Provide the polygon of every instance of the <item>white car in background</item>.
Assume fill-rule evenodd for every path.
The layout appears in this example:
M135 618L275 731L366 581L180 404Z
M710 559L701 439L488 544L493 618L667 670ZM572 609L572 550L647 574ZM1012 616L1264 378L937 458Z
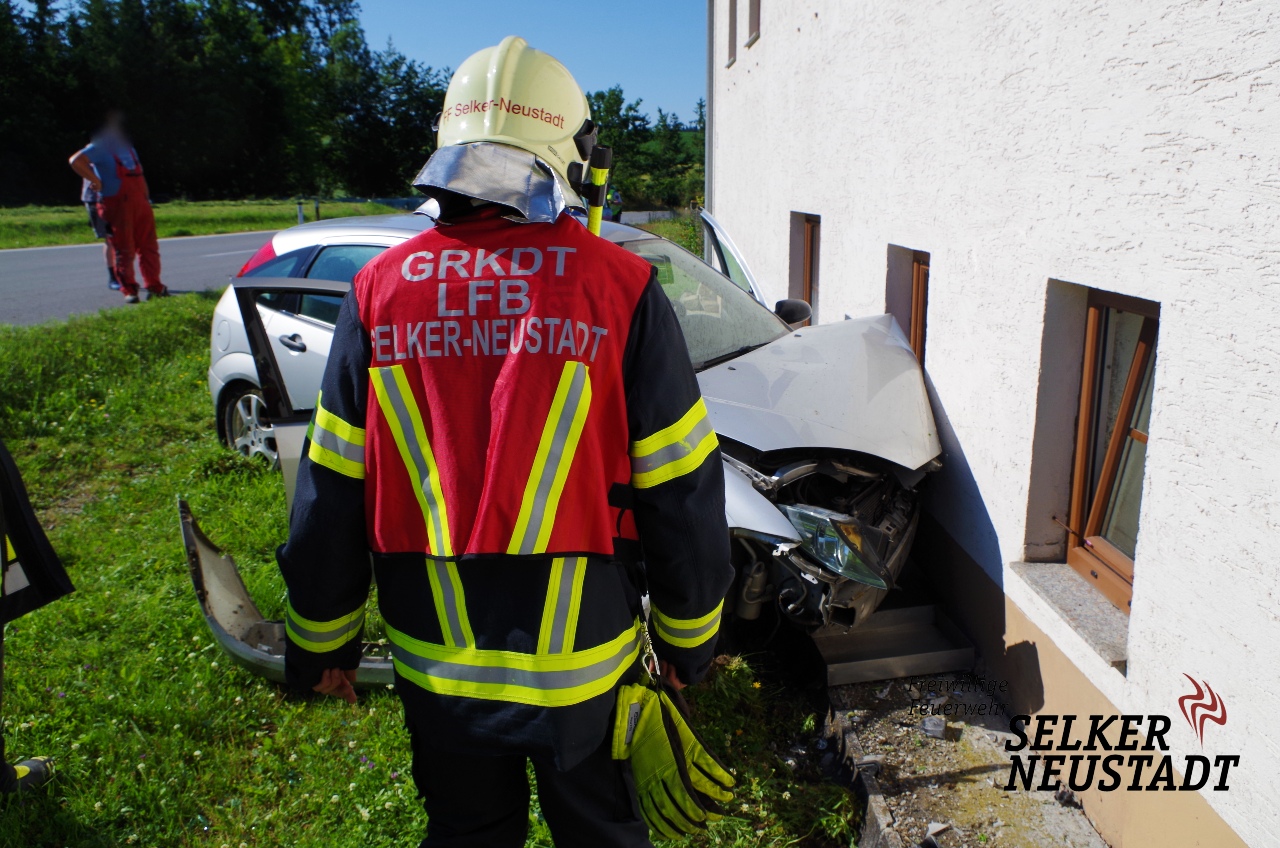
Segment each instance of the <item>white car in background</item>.
M307 223L278 232L242 267L236 277L279 277L320 279L350 283L356 274L373 256L431 227L431 219L420 215L386 215L334 219ZM228 288L217 306L212 335L209 387L214 400L219 435L230 447L277 463L277 449L272 428L265 415L257 373L232 291ZM341 297L332 295L266 292L259 296L260 311L274 350L290 386L290 399L296 409L310 408L319 390ZM710 263L763 304L763 298L749 272L736 258L736 249L709 215L703 218ZM642 230L607 222L602 225L602 235L616 242L665 242ZM800 301L784 301L791 322L800 322L809 316Z
M810 631L847 631L868 619L895 584L907 558L920 516L918 485L937 466L941 450L920 366L898 324L887 314L808 328L809 305L786 299L769 310L743 258L713 219L703 212L705 260L650 232L605 222L600 235L653 263L680 322L726 464L726 501L736 578L724 608L726 621L773 634L783 619ZM307 223L278 233L241 270L219 302L213 319L209 381L221 436L233 449L279 464L290 500L308 420L318 394L339 305L357 271L374 256L432 226L423 216L395 215ZM203 536L183 504L183 529L191 572L206 618L226 650L241 663L274 680L283 675L283 625L263 620L232 563ZM370 645L360 680L375 685L390 681L390 664Z

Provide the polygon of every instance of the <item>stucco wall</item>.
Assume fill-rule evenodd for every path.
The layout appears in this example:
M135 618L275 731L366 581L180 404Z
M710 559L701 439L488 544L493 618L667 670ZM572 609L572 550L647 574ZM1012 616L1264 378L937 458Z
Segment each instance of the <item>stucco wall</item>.
M931 253L927 367L947 448L947 465L930 504L940 522L1115 704L1128 712L1172 714L1177 754L1202 752L1176 709L1188 673L1209 682L1228 705L1229 723L1206 731L1203 753L1244 755L1230 792L1204 792L1207 802L1251 845L1280 845L1280 726L1273 720L1280 669L1280 568L1275 562L1280 516L1280 169L1280 6L1272 2L1044 2L764 0L761 39L725 69L727 0L716 0L710 149L715 177L708 204L745 250L769 297L786 297L791 211L822 215L821 316L825 322L884 310L887 247L892 244ZM1037 603L1006 564L1043 547L1046 521L1029 502L1041 375L1046 303L1051 278L1160 301L1162 313L1126 678L1111 670ZM1039 444L1036 462L1071 445ZM746 39L746 2L740 2L739 38Z

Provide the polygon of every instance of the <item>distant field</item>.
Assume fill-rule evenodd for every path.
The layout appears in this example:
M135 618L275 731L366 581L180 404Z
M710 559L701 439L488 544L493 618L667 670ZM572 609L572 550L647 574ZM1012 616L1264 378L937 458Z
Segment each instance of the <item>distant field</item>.
M155 205L158 237L170 237L280 229L297 223L297 201L251 201L197 202L177 201ZM87 213L82 205L72 206L31 206L0 209L0 249L89 243L97 240L88 224ZM327 218L390 213L398 210L377 203L321 202L321 218ZM304 210L308 221L314 218L314 203L304 202Z

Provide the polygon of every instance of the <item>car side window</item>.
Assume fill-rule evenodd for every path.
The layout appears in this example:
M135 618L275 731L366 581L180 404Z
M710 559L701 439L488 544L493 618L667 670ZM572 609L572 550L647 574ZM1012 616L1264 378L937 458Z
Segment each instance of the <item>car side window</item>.
M333 326L336 322L342 301L342 297L334 295L302 294L298 311L299 315Z
M256 295L256 301L258 305L277 311L284 311L291 312L296 311L297 295L291 292L269 291L263 291Z
M386 246L370 245L332 245L323 248L304 276L308 278L321 279L342 282L352 282L356 274L371 260L386 249Z
M243 275L247 277L293 277L299 275L300 267L313 250L310 246L280 255L257 266Z

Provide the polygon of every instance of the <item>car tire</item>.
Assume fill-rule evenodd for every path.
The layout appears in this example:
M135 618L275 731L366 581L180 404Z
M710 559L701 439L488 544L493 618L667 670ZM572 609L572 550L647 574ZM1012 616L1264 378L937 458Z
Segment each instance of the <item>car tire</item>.
M224 442L229 448L251 458L257 458L267 462L273 468L279 468L279 457L273 428L266 414L266 405L260 388L247 384L240 384L229 388L226 401L223 405L221 419Z

